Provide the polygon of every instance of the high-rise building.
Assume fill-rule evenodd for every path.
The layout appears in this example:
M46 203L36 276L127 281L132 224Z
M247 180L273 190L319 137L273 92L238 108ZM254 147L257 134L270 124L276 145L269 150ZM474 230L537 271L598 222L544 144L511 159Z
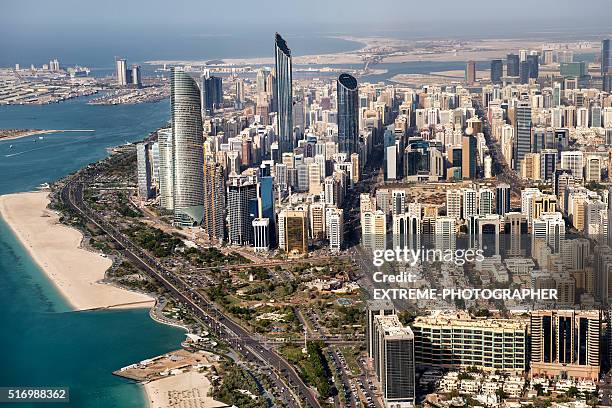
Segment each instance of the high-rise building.
M463 199L462 202L462 218L465 220L469 220L469 218L478 214L477 195L477 190L470 188L465 188L461 190Z
M473 179L476 177L477 145L477 140L475 136L470 135L466 135L462 137L462 145L461 149L462 155L462 165L461 163L462 177L464 179Z
M539 75L539 56L536 54L526 55L526 60L528 64L529 68L529 75L528 73L529 78L532 78L537 79Z
M414 335L411 329L402 325L396 315L391 316L379 316L375 317L376 344L377 348L374 364L378 369L377 373L381 386L382 396L387 407L401 407L405 404L415 404L415 370L414 347Z
M141 200L146 200L153 197L152 182L152 169L150 157L150 144L145 142L136 145L137 157L137 168L138 190L138 195Z
M478 193L478 215L488 215L494 213L494 203L495 205L494 195L493 191L487 188L481 188Z
M203 149L203 132L201 110L200 90L195 80L186 73L176 68L171 68L171 109L173 165L173 207L175 214L175 223L184 226L191 226L201 223L203 216L204 194L204 179L203 168L204 164Z
M366 336L368 356L373 359L375 353L374 346L377 342L374 338L375 332L374 328L376 316L388 316L397 314L395 308L391 301L383 300L371 300L367 302L367 315Z
M131 68L130 77L130 83L136 87L140 88L142 85L141 67L138 65L134 64Z
M258 94L267 93L271 92L270 91L267 87L267 78L269 74L269 70L268 70L264 68L261 68L257 70L256 77L256 86Z
M500 371L522 373L527 368L527 323L519 320L509 319L478 319L469 317L466 313L445 313L441 312L429 316L417 317L412 326L415 339L415 359L418 364L451 368L463 368L474 367L488 371Z
M164 209L169 210L173 210L174 181L173 177L174 167L172 147L172 129L162 129L158 131L159 157L159 186L160 206Z
M526 61L521 61L519 65L519 79L521 84L527 84L529 83L530 73L530 64L529 62L525 60Z
M116 59L115 64L116 62L116 73L117 85L121 86L125 86L128 84L127 65L126 60L124 59Z
M476 83L476 65L475 61L468 61L466 65L465 76L465 80L468 85L471 85Z
M506 69L506 75L509 77L518 77L519 75L520 63L520 59L519 55L515 54L508 54L507 56Z
M328 208L326 217L327 231L327 235L329 242L329 248L332 253L340 252L342 248L344 240L344 226L343 209L333 208Z
M202 225L208 235L221 241L225 241L225 216L226 200L225 178L223 166L219 164L210 161L204 164L204 213Z
M281 225L281 220L282 218L283 231L279 231L279 235L282 233L284 237L283 241L284 245L281 249L285 250L286 253L290 255L303 255L307 254L308 248L308 231L307 214L305 210L297 210L285 209L279 213L279 225Z
M201 94L203 114L206 115L210 115L217 109L221 107L223 101L222 78L206 74L202 76Z
M253 219L257 218L257 185L251 178L240 176L230 177L227 187L227 211L228 239L230 244L241 245L249 245L254 244L253 225Z
M510 185L504 183L496 185L496 189L495 197L496 203L496 213L503 216L510 211L510 194L511 190Z
M364 248L374 251L375 250L382 250L386 249L386 214L380 210L369 210L361 213L362 241Z
M561 249L561 244L565 238L565 223L560 212L544 212L536 219L532 219L532 243L534 244L538 241L546 242L554 253L558 253Z
M280 157L284 153L292 153L296 143L293 136L292 113L293 98L292 89L292 61L291 52L286 42L279 33L275 33L275 56L276 78L276 85L274 91L274 98L277 104L277 120L279 149Z
M561 151L561 169L567 170L571 171L572 174L575 179L583 179L584 161L584 155L583 151L577 150L573 150L569 151Z
M520 164L526 154L531 151L531 130L532 126L531 111L531 104L527 101L519 101L515 109L516 121L516 129L515 133L516 137L514 143L514 159L513 168L518 171L520 168Z
M349 74L343 73L337 78L337 99L338 113L337 117L338 129L338 151L342 153L348 153L349 155L358 151L359 126L359 110L358 87L357 80Z
M254 245L255 251L268 251L270 247L270 219L266 218L254 218L252 224L254 232Z
M540 170L541 174L540 177L542 180L549 181L553 179L557 166L557 149L544 149L540 151L540 161L541 159Z
M611 46L611 39L603 39L601 46L601 72L602 76L612 73L612 54L610 44Z
M562 375L571 378L597 380L599 376L600 366L600 351L601 317L599 310L540 310L531 312L531 369L532 375L539 376L554 377Z
M495 59L491 61L490 75L491 81L491 82L495 84L498 84L502 82L503 72L503 61L500 59Z
M446 191L446 214L448 217L452 217L456 219L460 219L462 215L461 214L461 207L462 195L461 190L455 189L450 189Z

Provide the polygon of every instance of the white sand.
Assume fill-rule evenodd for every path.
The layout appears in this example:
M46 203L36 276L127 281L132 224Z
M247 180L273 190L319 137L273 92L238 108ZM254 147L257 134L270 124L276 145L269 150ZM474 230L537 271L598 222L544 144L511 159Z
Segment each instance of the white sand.
M204 373L191 371L172 376L167 377L144 384L144 388L147 395L147 399L149 408L166 408L170 407L183 408L206 408L227 407L227 404L215 400L207 395L212 386Z
M49 202L48 192L29 192L0 196L0 215L16 235L35 261L59 290L74 310L115 307L119 308L150 307L155 300L146 295L126 290L108 284L97 282L104 278L105 272L112 264L111 260L81 247L82 234L76 230L60 224L58 214L46 208Z

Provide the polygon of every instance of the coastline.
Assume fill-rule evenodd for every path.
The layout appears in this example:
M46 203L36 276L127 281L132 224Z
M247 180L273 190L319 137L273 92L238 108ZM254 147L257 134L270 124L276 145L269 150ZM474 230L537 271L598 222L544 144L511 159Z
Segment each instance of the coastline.
M25 130L14 135L4 136L0 136L0 142L5 141L16 140L30 136L43 135L55 133L70 132L94 132L94 130L88 129L68 129L64 130L58 129L49 129L45 130L41 129L34 129L32 130Z
M149 296L100 282L105 276L106 270L112 266L112 260L81 247L83 236L80 231L61 224L58 214L46 207L49 203L48 192L38 191L10 194L0 196L0 215L36 263L58 290L73 310L103 309L110 308L142 308L154 306L154 299Z

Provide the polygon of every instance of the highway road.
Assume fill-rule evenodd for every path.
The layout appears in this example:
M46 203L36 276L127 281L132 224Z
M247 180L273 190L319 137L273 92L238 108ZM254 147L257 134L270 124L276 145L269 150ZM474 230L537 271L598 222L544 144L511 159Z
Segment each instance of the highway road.
M321 407L316 397L309 387L303 382L297 373L287 361L272 349L268 348L241 326L226 316L208 299L200 293L192 288L179 277L162 266L159 262L133 243L113 226L86 206L83 199L84 180L74 176L66 182L60 193L61 200L65 205L78 213L87 221L93 223L123 248L122 252L132 263L158 282L170 292L172 296L179 300L199 318L203 320L235 349L242 353L248 361L259 364L268 369L272 379L281 389L279 393L287 398L283 402L291 408L304 406L317 408ZM290 389L285 384L289 385Z

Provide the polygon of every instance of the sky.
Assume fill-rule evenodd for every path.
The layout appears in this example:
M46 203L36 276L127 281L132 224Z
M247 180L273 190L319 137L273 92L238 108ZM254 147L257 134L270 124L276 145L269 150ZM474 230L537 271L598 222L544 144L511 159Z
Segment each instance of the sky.
M183 0L0 0L0 66L35 63L57 56L70 63L101 64L118 55L136 59L223 58L242 56L248 57L266 55L274 32L279 31L293 43L292 36L302 39L296 48L296 54L328 52L350 47L342 44L318 41L317 37L344 34L359 36L377 35L409 39L461 37L490 37L536 36L541 32L577 32L581 34L611 35L612 0L309 0L233 0L229 1ZM317 45L309 48L307 38L313 38Z
M591 24L602 25L612 17L612 0L523 0L360 0L237 0L212 2L208 0L106 0L94 2L90 0L0 0L0 22L11 27L34 30L41 28L50 28L62 31L74 26L85 26L97 29L123 28L156 25L164 25L174 28L188 28L208 31L230 26L255 26L280 25L284 28L297 25L301 29L312 26L325 26L330 29L336 26L342 29L363 25L371 28L389 26L397 28L443 22L466 23L481 23L485 21L504 23L518 23L522 20L542 20L554 24L557 20L566 23L573 21L579 25Z

